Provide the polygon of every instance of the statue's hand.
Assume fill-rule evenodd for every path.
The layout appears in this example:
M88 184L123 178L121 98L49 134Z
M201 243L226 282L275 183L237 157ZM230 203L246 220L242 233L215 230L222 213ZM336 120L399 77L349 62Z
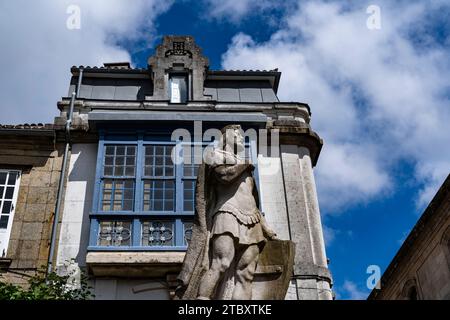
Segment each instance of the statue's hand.
M268 226L266 221L264 217L265 215L262 211L261 214L261 224L263 231L264 235L270 240L276 240L277 238L277 234Z
M270 229L266 229L265 231L264 229L264 232L266 236L269 240L275 240L277 239L277 235L274 231Z

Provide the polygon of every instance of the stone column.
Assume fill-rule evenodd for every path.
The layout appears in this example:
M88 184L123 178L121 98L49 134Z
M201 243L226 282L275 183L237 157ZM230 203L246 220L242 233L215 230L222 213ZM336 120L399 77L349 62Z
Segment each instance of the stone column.
M331 275L328 269L320 214L313 171L313 166L318 156L322 142L318 136L306 130L305 135L300 128L288 128L280 137L280 154L283 180L285 192L287 218L290 238L296 245L293 279L285 299L316 300L332 300L332 295L331 289L332 281ZM317 143L321 144L317 150ZM313 145L316 140L316 146Z

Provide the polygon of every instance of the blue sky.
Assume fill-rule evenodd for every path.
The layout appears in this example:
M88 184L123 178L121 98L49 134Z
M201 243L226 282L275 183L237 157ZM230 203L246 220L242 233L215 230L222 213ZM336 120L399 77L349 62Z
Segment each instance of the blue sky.
M4 44L0 53L0 66L4 72L0 73L0 123L51 122L57 114L56 101L67 92L71 65L101 65L105 62L130 60L134 66L145 67L147 59L164 34L192 34L210 60L210 69L266 69L279 68L282 73L279 94L280 100L308 102L312 111L312 127L324 138L325 144L315 172L331 270L335 280L335 289L338 299L362 299L368 295L366 268L370 265L379 265L383 272L410 230L449 172L450 164L450 75L450 3L442 0L420 1L314 1L222 0L176 1L136 0L131 7L130 2L122 0L89 0L57 1L41 0L33 2L7 0L0 3L0 39ZM72 4L78 5L81 15L81 28L73 30L66 28L67 8ZM371 14L366 12L369 5L376 5L380 10L380 29L368 29L366 22Z

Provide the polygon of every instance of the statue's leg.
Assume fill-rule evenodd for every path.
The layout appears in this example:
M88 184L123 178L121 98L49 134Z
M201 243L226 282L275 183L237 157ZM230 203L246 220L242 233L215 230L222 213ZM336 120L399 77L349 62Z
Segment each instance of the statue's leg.
M199 299L211 299L217 285L221 280L225 272L230 266L233 260L235 252L234 238L229 234L221 234L212 238L213 243L212 248L212 261L210 269L203 275L199 288Z
M238 262L235 275L236 284L234 289L232 299L235 300L250 300L252 297L252 282L254 275L260 251L258 245L254 244L244 249L243 253Z

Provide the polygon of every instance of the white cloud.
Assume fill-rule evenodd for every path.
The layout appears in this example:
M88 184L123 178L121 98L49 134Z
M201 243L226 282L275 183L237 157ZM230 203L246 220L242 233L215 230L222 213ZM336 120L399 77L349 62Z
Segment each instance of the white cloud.
M172 1L142 0L130 2L123 0L99 0L95 1L81 0L66 0L18 1L6 0L0 2L0 37L2 44L0 55L0 109L0 123L51 122L57 113L56 102L67 93L70 76L70 66L75 65L101 65L105 62L116 61L130 61L130 53L116 44L119 39L130 44L137 44L138 40L144 39L145 44L152 43L154 32L153 24L158 15L168 9ZM66 13L68 5L78 5L81 11L81 29L68 30L66 22L70 15Z
M343 285L342 288L343 292L338 296L342 296L344 292L347 300L366 300L368 294L369 293L362 290L360 290L354 282L347 280L345 280Z
M382 30L369 30L366 26L366 6L360 5L354 7L342 2L316 1L301 1L298 9L285 16L284 26L271 36L267 42L257 43L246 34L237 34L222 58L222 66L227 69L269 69L278 67L283 72L278 95L284 101L300 101L309 103L312 110L312 126L324 139L325 143L316 171L320 202L325 211L335 211L356 203L366 202L390 192L396 181L392 174L393 168L400 160L412 162L415 166L415 179L423 188L418 197L417 203L421 207L430 200L449 172L450 164L450 131L449 86L450 56L447 47L441 46L427 36L427 46L417 47L411 34L416 38L422 35L412 27L429 21L431 15L440 10L449 10L450 6L441 0L425 3L381 1Z
M327 247L331 245L334 241L336 237L336 236L340 231L327 226L328 225L324 225L323 228L323 230L324 240Z

